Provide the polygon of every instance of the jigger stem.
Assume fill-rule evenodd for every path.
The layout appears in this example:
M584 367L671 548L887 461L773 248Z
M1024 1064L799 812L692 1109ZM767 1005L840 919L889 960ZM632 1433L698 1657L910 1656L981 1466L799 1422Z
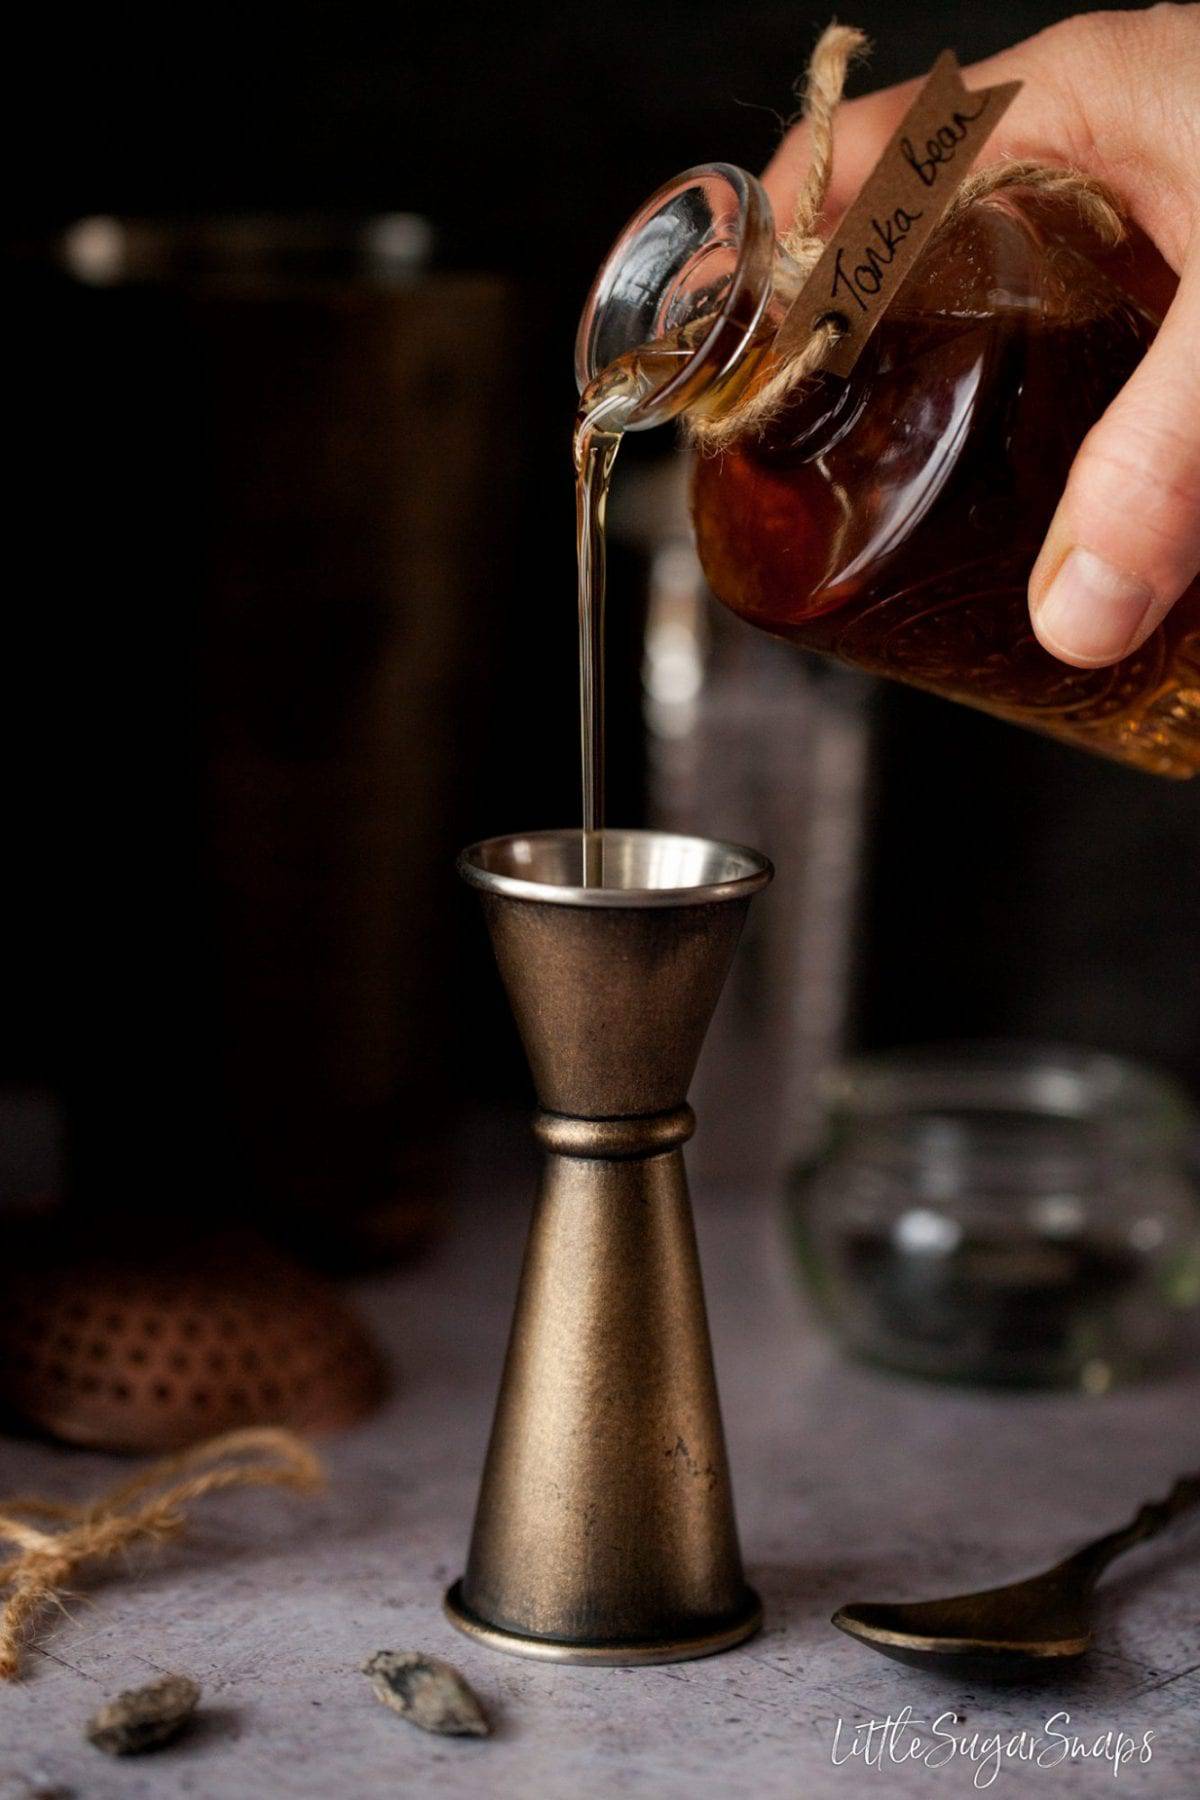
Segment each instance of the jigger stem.
M659 834L607 833L605 869L626 869L624 888L580 889L567 879L580 834L550 833L477 845L459 865L481 889L497 956L544 1107L534 1125L547 1157L532 1222L465 1575L445 1597L452 1622L494 1647L552 1660L615 1664L675 1661L723 1650L751 1634L762 1620L759 1601L743 1577L682 1149L695 1124L684 1095L751 896L770 877L770 866L752 852ZM638 886L654 870L669 872L677 885Z

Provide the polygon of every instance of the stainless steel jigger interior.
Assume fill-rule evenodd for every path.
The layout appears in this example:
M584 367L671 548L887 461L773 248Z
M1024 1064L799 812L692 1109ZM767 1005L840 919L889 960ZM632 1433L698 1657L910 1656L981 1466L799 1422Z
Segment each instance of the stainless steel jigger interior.
M750 1635L761 1623L761 1604L744 1580L681 1147L695 1126L685 1096L752 897L772 876L767 859L737 846L653 832L601 833L602 886L582 886L583 833L565 830L493 839L464 851L459 871L480 893L501 976L524 1043L540 1106L533 1129L546 1152L465 1573L445 1597L452 1622L495 1648L557 1661L631 1665L681 1660L723 1650Z

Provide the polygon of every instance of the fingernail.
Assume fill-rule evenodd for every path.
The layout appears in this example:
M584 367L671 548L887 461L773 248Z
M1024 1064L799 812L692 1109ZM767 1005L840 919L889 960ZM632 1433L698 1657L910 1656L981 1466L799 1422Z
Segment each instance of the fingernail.
M1048 648L1096 665L1116 661L1129 650L1154 599L1149 586L1082 547L1074 547L1067 555L1036 610L1037 631Z

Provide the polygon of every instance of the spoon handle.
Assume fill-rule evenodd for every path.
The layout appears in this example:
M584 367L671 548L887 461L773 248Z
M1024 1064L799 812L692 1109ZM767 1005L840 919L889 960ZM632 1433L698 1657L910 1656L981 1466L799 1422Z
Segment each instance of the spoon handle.
M1164 1499L1145 1503L1130 1522L1080 1549L1067 1560L1093 1583L1113 1559L1135 1545L1154 1537L1179 1515L1200 1505L1200 1472L1180 1477Z

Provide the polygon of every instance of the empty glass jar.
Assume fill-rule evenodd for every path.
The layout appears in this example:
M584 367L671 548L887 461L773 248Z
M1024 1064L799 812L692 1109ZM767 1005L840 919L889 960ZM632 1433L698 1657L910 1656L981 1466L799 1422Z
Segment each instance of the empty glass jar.
M791 1200L799 1258L813 1294L837 1336L856 1355L909 1373L952 1380L1019 1385L1073 1385L1101 1393L1115 1380L1153 1369L1178 1351L1184 1314L1200 1297L1200 1209L1188 1159L1196 1120L1183 1094L1162 1076L1110 1056L1069 1050L973 1046L945 1051L905 1051L851 1064L826 1079L827 1130L819 1156L794 1177Z

